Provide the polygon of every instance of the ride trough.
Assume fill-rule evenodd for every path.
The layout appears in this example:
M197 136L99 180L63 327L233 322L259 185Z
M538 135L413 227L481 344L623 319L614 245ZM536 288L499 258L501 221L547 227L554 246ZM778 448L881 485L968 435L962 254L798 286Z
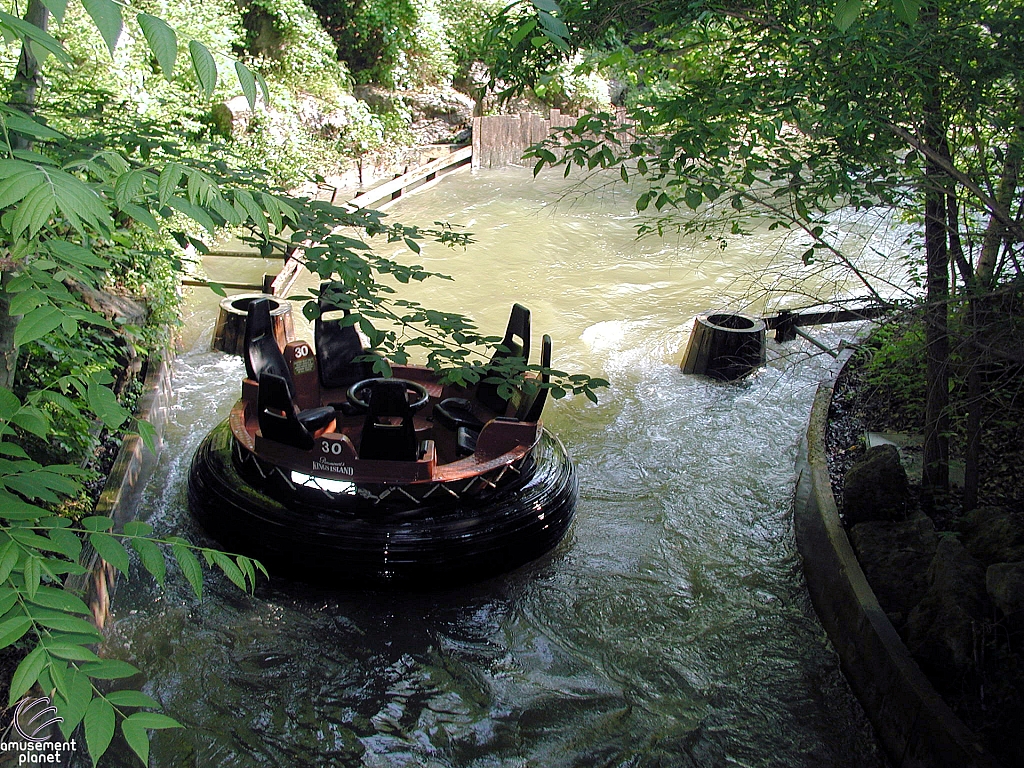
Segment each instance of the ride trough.
M551 550L568 531L578 493L575 469L559 440L544 429L540 419L548 389L538 386L515 387L510 401L498 396L499 384L486 380L467 388L440 382L437 374L422 366L392 365L393 377L379 377L348 315L340 286L326 282L321 288L314 343L291 341L281 348L273 335L268 299L254 298L248 306L244 350L246 376L230 416L205 438L192 461L188 486L189 505L203 526L224 548L260 559L273 574L313 581L373 585L396 583L418 585L475 580L516 568ZM530 360L530 312L515 304L505 334L491 361L511 356ZM541 365L550 368L551 338L543 336Z

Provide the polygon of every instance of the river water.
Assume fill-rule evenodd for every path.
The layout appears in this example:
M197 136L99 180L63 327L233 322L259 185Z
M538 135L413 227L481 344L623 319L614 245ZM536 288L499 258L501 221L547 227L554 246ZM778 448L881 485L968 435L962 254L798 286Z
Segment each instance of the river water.
M554 367L610 379L598 406L580 398L549 402L544 421L578 462L581 494L571 535L551 555L514 573L470 586L437 592L399 593L321 589L275 580L248 597L212 573L198 601L173 567L163 590L141 576L119 587L106 653L138 664L146 676L145 689L187 728L153 733L152 766L402 766L488 768L583 766L881 766L878 750L809 603L792 532L794 460L816 385L832 360L804 341L769 346L769 365L742 383L725 384L681 374L679 364L693 315L708 309L751 309L808 303L793 290L793 277L774 277L781 265L800 264L801 245L770 233L728 244L677 237L636 242L630 190L610 187L581 198L562 181L513 170L459 174L393 208L392 218L427 224L439 219L466 226L478 241L466 250L428 246L416 261L458 279L413 287L415 300L472 314L484 329L500 335L512 300L532 308L534 335L554 336ZM208 350L217 301L194 296L174 379L176 394L159 466L145 493L139 514L165 533L203 539L186 508L185 482L191 455L206 432L228 413L242 377L241 361ZM799 265L793 275L810 278L802 292L845 292L835 275ZM850 221L850 238L892 239L867 222ZM839 327L813 331L833 346L856 329ZM131 765L133 758L115 744L113 764Z

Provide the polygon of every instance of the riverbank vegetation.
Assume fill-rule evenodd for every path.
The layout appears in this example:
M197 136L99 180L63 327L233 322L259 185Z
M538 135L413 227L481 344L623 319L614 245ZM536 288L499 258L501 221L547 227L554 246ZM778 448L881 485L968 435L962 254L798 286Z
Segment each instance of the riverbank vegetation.
M948 2L941 0L897 0L747 4L734 2L652 3L638 10L616 2L578 3L567 0L559 5L557 42L522 42L507 60L504 75L510 82L533 84L553 60L586 50L585 66L612 68L625 83L626 124L607 112L591 114L531 153L538 167L614 168L638 189L637 210L649 214L646 232L678 230L729 241L763 223L800 234L803 264L834 266L851 271L860 283L859 296L918 314L924 331L924 380L925 492L942 494L948 489L949 441L954 422L965 431L967 478L962 501L968 510L978 503L980 423L994 415L982 377L986 366L1021 363L1019 295L1024 278L1021 161L1024 150L1024 31L1020 1ZM844 224L836 211L873 211L909 225L905 244L882 260L901 262L903 285L872 272L844 249ZM550 27L540 3L535 13L509 13L504 21L508 31ZM952 366L960 368L962 386L953 387Z
M297 0L168 3L144 0L131 7L108 0L33 0L0 8L0 27L8 44L0 63L8 94L0 110L0 546L0 647L16 650L7 699L11 706L36 684L56 704L65 736L84 723L84 740L94 761L105 753L116 730L145 763L150 729L176 726L151 698L133 690L114 690L139 672L133 666L99 658L90 646L101 640L83 600L61 586L86 572L79 560L89 545L112 567L127 575L133 558L158 581L175 566L201 597L203 560L243 589L252 589L262 568L254 560L155 536L147 524L134 522L117 531L111 519L93 514L88 487L104 473L97 461L104 435L136 430L153 446L152 427L131 419L132 396L146 359L162 350L176 321L179 282L191 253L203 254L211 240L230 230L268 254L283 254L304 243L307 267L322 277L340 276L350 290L352 313L374 348L395 362L426 355L453 379L472 383L492 374L523 375L525 368L493 370L475 353L501 340L481 337L469 319L402 301L378 276L400 283L440 276L373 252L372 242L404 242L415 255L426 241L458 246L469 239L445 227L423 230L391 222L375 211L352 212L286 191L374 152L388 153L410 134L401 108L378 109L352 95L353 78L385 88L450 86L459 68L485 47L470 25L486 5L466 2L467 16L449 16L451 32L431 2L367 4L359 23L383 37L364 40L352 66L312 9ZM556 397L572 391L593 396L599 380L554 372L551 384Z

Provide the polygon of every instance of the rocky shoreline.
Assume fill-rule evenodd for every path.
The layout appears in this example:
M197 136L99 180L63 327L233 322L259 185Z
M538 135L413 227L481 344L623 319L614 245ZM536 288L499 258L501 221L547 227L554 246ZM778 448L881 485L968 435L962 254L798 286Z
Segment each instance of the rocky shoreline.
M849 363L837 379L829 412L826 448L831 483L854 551L879 603L920 667L959 718L980 737L988 750L1007 768L1024 767L1024 627L1024 520L1019 499L1024 498L1024 477L1015 489L1001 482L999 493L969 514L959 514L955 496L940 502L922 497L919 481L912 469L919 450L910 439L900 449L881 436L905 432L908 426L881 395L868 385L856 359ZM871 432L877 445L866 447ZM1008 429L1015 419L1005 418Z

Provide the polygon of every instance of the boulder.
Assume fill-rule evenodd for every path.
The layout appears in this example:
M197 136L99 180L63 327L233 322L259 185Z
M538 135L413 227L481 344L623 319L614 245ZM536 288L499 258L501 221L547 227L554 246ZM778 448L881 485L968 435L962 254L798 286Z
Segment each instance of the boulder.
M927 575L929 588L921 602L910 611L905 630L907 647L924 669L946 676L952 672L962 675L973 669L976 631L988 614L984 566L970 555L960 542L950 535L941 538Z
M993 604L1003 615L1008 630L1012 633L1024 633L1024 561L1014 563L1000 563L989 566L986 572L986 587L987 593Z
M896 626L902 626L910 612L924 597L928 589L928 570L937 550L939 539L931 519L922 515L913 519L904 521L867 521L854 526L850 533L850 539L861 566L880 604Z
M225 102L214 105L211 109L210 117L217 133L225 137L240 136L246 133L253 114L247 99L244 95L235 97Z
M1024 515L1002 507L980 507L961 517L958 527L964 546L971 555L986 565L1000 563L1024 561Z
M906 472L902 466L897 448L889 443L869 448L861 458L846 472L843 495L843 516L849 526L871 520L901 520L905 518L909 499L909 485Z

